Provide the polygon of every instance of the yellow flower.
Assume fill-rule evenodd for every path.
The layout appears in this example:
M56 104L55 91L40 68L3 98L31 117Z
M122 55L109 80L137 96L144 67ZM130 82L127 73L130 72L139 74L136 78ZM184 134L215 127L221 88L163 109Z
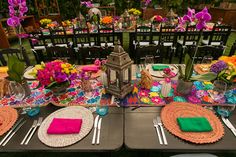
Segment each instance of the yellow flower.
M145 103L149 103L150 101L151 100L147 97L143 97L142 96L141 101Z
M155 92L151 92L149 93L150 97L154 97L159 96L159 94Z

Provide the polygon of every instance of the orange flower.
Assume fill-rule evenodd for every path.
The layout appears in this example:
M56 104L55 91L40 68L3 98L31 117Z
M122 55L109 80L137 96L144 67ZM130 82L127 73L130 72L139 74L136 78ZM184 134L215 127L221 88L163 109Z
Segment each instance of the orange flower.
M111 16L106 16L102 18L101 23L104 24L111 24L113 20Z

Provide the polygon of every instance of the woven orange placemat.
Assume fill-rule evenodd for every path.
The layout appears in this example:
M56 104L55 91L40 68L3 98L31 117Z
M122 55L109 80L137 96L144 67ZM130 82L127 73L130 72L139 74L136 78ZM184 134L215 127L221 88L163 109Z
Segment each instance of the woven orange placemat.
M0 110L0 136L7 132L14 124L16 121L18 117L18 115L17 110L12 108L13 107L6 106L5 107L1 107Z
M205 74L209 72L210 71L202 71L201 64L195 64L194 67L194 72L195 70L198 74L202 75L200 74ZM210 66L210 65L209 64L209 66Z
M197 105L189 103L178 102L174 102L168 105L167 105L162 109L161 113L161 117L164 125L167 130L174 135L182 139L193 143L200 144L213 143L219 140L223 137L224 133L224 129L222 124L221 122L215 114L211 111L202 107L202 106ZM185 132L181 131L177 122L177 117L206 117L213 129L213 131L209 132Z

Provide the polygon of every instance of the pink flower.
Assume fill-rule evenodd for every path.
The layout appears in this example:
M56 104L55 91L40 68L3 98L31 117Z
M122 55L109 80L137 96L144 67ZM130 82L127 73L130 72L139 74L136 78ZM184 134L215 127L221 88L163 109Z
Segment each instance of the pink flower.
M96 66L100 66L101 65L101 61L98 59L97 58L94 62L94 63Z
M166 68L162 71L166 74L168 74L172 71L171 70L170 68Z
M139 96L142 97L148 97L148 92L146 90L142 90L139 92Z
M162 102L162 99L159 97L155 97L151 98L151 101L156 104L158 104Z
M7 20L7 24L10 26L15 27L20 25L20 18L16 17L17 16L13 16Z

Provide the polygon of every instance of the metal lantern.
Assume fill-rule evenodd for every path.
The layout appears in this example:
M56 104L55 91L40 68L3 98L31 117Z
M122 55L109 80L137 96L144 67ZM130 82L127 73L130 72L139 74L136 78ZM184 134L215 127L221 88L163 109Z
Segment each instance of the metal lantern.
M113 52L109 55L107 60L106 65L107 71L106 69L107 76L107 80L108 84L106 88L106 92L111 94L119 98L123 98L134 89L131 83L132 71L132 66L133 62L130 58L128 54L129 53L126 53L120 44L116 44L114 48L114 52Z

